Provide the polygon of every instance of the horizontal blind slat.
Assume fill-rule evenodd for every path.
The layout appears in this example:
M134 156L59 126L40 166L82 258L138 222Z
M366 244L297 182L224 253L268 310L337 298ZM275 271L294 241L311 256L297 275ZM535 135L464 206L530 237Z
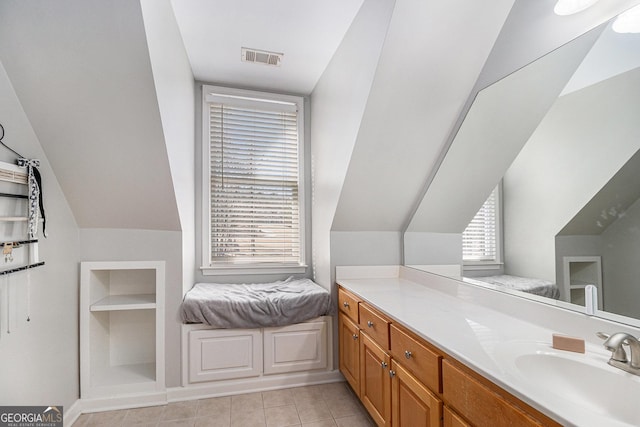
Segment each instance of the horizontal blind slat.
M294 263L300 261L300 212L298 194L299 172L297 114L291 112L263 111L258 109L232 106L211 102L209 121L211 180L211 262L231 264L264 263Z

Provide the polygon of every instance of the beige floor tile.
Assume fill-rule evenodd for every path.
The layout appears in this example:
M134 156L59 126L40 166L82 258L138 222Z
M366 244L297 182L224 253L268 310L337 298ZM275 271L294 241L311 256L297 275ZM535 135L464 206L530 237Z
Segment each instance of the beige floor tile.
M231 397L220 397L216 398L204 399L198 401L196 417L201 417L208 416L224 418L230 419L231 411Z
M364 408L360 402L354 398L344 397L340 399L332 399L326 401L327 405L329 408L333 417L337 419L338 418L345 417L353 415L358 415L362 414Z
M340 418L336 418L335 420L337 427L375 427L375 426L371 419L367 416L363 414L355 415L347 417Z
M123 426L137 426L147 424L154 424L158 422L160 418L164 411L165 406L153 406L151 407L136 408L127 410L126 414L123 421Z
M296 405L297 407L299 417L302 423L306 423L316 421L324 420L328 419L332 419L332 414L327 404L322 400L318 400L314 401L306 401Z
M263 408L255 409L246 408L234 409L232 405L231 423L231 427L266 427L266 422L264 410Z
M323 396L322 389L318 386L305 386L291 389L294 396L294 400L296 404L304 402L311 402L325 399Z
M285 406L280 406L268 408L265 408L265 415L267 427L284 427L300 425L301 422L295 405L289 405Z
M159 427L193 427L195 423L195 419L194 418L190 418L188 419L168 420L159 422L157 425Z
M280 406L291 405L295 404L292 389L285 389L281 390L276 390L262 393L264 409L265 408Z
M251 393L247 394L235 395L231 397L231 405L232 411L236 409L244 409L248 408L252 409L263 408L262 393Z
M230 427L230 417L226 418L222 417L208 416L206 417L200 417L195 419L195 423L194 427Z
M76 420L73 424L72 427L85 427L90 418L91 414L81 414Z
M112 426L121 425L126 414L127 410L118 410L114 411L98 412L91 414L85 425L86 427L103 426Z
M198 401L187 401L181 402L171 403L165 406L162 414L159 421L171 421L176 420L191 419L195 417L197 409Z
M327 420L316 421L308 423L304 423L303 422L302 427L337 427L335 422L332 418Z
M348 386L346 382L340 382L334 383L324 384L319 386L322 392L323 398L327 400L335 399L343 397L353 396L353 394Z

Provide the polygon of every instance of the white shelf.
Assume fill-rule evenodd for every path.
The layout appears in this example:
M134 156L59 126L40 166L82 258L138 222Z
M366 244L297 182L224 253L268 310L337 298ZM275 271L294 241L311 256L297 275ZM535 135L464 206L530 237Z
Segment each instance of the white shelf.
M154 393L165 389L165 368L164 339L165 301L164 297L165 261L136 261L114 262L81 262L80 323L80 383L81 398L104 400L106 405L113 396L141 393Z
M90 306L90 311L94 312L97 311L109 311L128 310L151 309L156 309L156 294L130 294L128 295L110 295L103 298Z
M156 367L156 363L143 363L139 364L135 364L112 366L105 367L95 370L91 379L93 386L100 387L107 387L119 385L125 385L145 383L151 383L155 382Z
M594 285L596 284L592 283L573 279L575 280L571 280L570 289L584 289L587 285L591 284Z
M16 217L4 216L0 216L0 221L9 222L26 222L28 219L28 217Z

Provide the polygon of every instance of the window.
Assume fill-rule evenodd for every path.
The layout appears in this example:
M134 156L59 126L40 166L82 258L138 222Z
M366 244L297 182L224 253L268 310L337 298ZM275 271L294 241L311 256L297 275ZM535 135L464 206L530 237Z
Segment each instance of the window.
M208 86L203 86L203 134L205 182L203 186L205 215L203 227L205 231L203 257L203 270L205 274L254 273L280 272L285 273L304 272L304 203L302 179L303 175L303 98Z
M500 245L500 229L501 225L500 220L500 186L497 186L491 193L488 198L464 231L462 236L463 242L463 262L468 265L479 264L498 264L501 262Z

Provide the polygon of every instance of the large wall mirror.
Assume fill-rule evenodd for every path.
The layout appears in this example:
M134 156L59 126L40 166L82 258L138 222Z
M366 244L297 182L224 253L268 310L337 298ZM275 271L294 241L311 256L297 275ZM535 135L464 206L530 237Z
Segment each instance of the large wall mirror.
M404 265L456 277L469 282L584 311L585 285L592 284L598 290L598 309L604 312L640 319L640 34L616 33L611 22L595 29L531 63L478 93L422 200L404 235ZM463 233L495 188L498 202L496 235L498 243L497 259L463 259Z

